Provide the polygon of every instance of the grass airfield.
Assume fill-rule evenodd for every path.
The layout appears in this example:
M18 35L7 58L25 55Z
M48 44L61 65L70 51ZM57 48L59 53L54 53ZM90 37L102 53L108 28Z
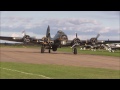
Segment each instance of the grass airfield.
M3 79L120 79L120 70L116 70L104 69L98 68L82 67L69 66L57 65L53 65L31 64L21 63L5 62L1 62L1 69L0 67L1 74L0 78Z
M99 49L95 51L89 50L80 50L80 47L77 47L77 50L78 54L84 54L95 55L99 55L103 56L101 55L105 56L109 56L120 57L120 50L116 50L115 52L110 52L107 50L102 50L104 49L99 50ZM40 49L40 46L38 45L29 45L31 46L27 45L0 45L1 49L3 47L16 48L31 48ZM69 47L61 47L63 48L58 48L57 51L61 52L65 52L72 53L72 49Z
M48 64L38 64L28 63L12 62L8 62L0 61L0 79L120 79L120 70L107 69L101 68L93 68L89 67L73 66L58 65ZM80 50L78 47L78 55L81 54L85 54L98 55L105 56L120 57L120 51L119 51L112 53L109 52L104 50L98 51ZM7 46L1 45L0 49L1 48L29 48L40 49L40 45L39 47L35 46L23 46L19 45L13 46ZM61 52L72 52L71 48L69 47L64 47L62 48L58 48L58 51Z

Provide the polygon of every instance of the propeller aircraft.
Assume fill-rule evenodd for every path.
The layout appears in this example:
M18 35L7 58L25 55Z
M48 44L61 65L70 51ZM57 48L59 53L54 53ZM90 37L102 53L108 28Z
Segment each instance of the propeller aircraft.
M85 44L94 46L98 44L104 44L102 43L107 42L109 41L97 40L100 35L99 33L96 37L94 37L89 40L80 40L77 35L77 34L76 32L76 36L73 40L69 40L67 35L62 31L61 30L57 31L57 32L53 38L51 38L50 31L50 26L48 25L46 33L46 36L45 36L40 39L34 38L36 37L31 37L24 32L24 36L22 37L12 37L0 36L0 40L5 40L19 42L23 42L25 44L33 43L36 44L40 44L41 46L41 53L44 53L46 48L47 50L48 48L48 52L51 53L51 49L53 51L57 51L57 48L60 48L64 46L71 46L73 54L77 54L77 46L85 45L87 45ZM120 41L119 42L120 44Z

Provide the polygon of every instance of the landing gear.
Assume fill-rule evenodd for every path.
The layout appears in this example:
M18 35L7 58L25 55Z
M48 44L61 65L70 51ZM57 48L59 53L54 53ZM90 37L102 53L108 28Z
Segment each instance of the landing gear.
M73 48L73 53L76 54L77 54L77 48Z
M44 46L42 46L41 49L41 53L44 53Z
M51 50L56 51L57 51L57 48L55 47Z
M49 50L49 54L51 52L50 48Z

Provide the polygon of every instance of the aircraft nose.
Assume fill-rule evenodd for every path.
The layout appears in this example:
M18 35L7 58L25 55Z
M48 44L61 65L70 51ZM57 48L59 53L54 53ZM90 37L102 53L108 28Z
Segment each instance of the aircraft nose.
M66 40L67 42L67 38L68 39L66 35L62 35L61 38L61 40Z

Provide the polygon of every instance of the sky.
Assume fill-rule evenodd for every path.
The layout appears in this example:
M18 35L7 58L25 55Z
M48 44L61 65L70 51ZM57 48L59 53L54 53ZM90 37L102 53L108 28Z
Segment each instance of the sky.
M75 38L75 33L77 33L80 40L85 40L89 39L93 37L96 37L99 32L100 36L98 39L99 40L120 40L120 11L0 11L0 36L6 36L19 37L23 37L21 32L25 30L26 34L27 34L33 37L40 38L44 37L46 35L46 31L49 24L50 28L51 37L54 37L58 30L62 30L64 32L68 35L68 39L71 40ZM7 41L0 40L1 42L5 42Z

